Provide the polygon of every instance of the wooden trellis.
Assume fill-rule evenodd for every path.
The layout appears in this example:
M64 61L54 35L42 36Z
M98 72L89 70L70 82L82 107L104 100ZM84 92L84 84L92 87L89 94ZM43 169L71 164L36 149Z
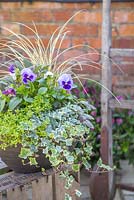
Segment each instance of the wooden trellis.
M123 100L122 99L121 104L116 101L118 100L113 99L111 94L104 88L106 88L111 91L112 87L112 67L111 60L115 55L118 56L125 56L130 57L134 56L134 49L121 49L111 48L111 44L112 36L111 32L112 28L111 23L111 18L110 14L111 8L111 0L103 0L103 7L102 12L103 16L102 31L102 85L105 87L102 87L101 98L101 106L102 124L101 145L101 153L103 161L108 164L112 166L113 165L112 150L112 109L115 108L130 109L134 108L134 101L132 100ZM103 184L103 190L100 195L102 195L95 199L98 200L108 200L112 199L112 190L114 183L113 178L114 180L114 174L115 173L111 172L106 174L105 173L104 178L103 177L100 184Z

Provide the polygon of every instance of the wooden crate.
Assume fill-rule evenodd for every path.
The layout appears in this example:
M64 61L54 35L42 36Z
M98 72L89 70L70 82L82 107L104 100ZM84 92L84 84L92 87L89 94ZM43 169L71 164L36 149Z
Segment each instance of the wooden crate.
M37 173L25 174L18 174L13 172L7 173L3 175L0 176L0 200L64 200L65 191L64 184L65 184L63 179L59 178L59 174L53 174L50 170L49 175L42 175L41 172ZM78 200L78 196L77 198L75 194L75 189L79 189L80 188L80 184L78 182L74 181L73 186L69 191L66 191L73 196L73 200Z

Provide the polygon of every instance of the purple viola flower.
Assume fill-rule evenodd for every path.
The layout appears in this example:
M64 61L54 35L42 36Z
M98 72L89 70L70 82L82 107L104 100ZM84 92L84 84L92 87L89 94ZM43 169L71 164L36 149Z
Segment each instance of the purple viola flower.
M123 119L121 118L117 118L116 121L117 125L121 125L123 123Z
M61 88L65 89L66 90L71 90L73 86L73 82L72 78L70 74L63 74L59 77L58 82Z
M22 79L22 80L24 84L28 84L28 81L33 82L34 82L37 76L30 68L25 68L21 71Z
M9 67L9 71L12 75L13 74L15 73L15 65L13 64L12 63Z
M96 111L92 111L91 114L93 117L96 117L97 113Z
M97 123L101 123L101 117L97 117L96 120Z
M16 90L15 92L14 88L10 88L5 90L2 92L2 94L7 95L15 96L16 94Z

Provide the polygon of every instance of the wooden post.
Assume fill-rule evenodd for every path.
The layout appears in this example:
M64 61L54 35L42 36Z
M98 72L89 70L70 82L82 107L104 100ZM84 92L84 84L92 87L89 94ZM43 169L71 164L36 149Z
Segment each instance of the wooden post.
M112 149L112 113L108 103L109 103L109 99L111 98L111 94L107 91L110 90L111 92L112 86L112 70L111 63L109 57L110 57L111 39L112 38L111 33L111 19L110 15L111 7L111 0L103 0L103 8L102 12L103 16L102 31L102 85L105 87L102 87L101 96L101 106L102 126L102 130L106 130L107 131L102 131L101 144L101 154L103 162L108 165L113 166ZM110 172L105 174L105 182L103 182L103 189L102 193L105 193L105 200L110 200L111 193L113 185L113 173ZM99 200L104 200L100 198Z

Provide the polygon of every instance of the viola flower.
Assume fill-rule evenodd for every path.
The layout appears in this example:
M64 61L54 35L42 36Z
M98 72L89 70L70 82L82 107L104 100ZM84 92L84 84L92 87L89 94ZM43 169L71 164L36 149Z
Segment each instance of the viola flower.
M96 111L92 111L91 114L93 117L96 117L97 113Z
M62 88L69 91L70 90L71 90L73 86L73 82L72 78L70 74L63 74L59 77L58 82L59 84L61 88Z
M25 68L21 71L22 79L23 83L26 84L29 82L27 81L34 82L37 76L30 68Z
M11 64L8 69L9 69L10 75L12 76L13 80L16 80L15 67L15 65L13 64Z
M16 94L16 90L15 92L14 88L10 88L8 89L3 91L2 94L7 95L15 96Z
M117 125L121 125L123 123L123 119L121 118L117 118L116 121Z
M96 120L97 123L101 123L101 117L97 117Z
M13 74L15 73L15 65L13 64L12 63L9 67L9 72Z

